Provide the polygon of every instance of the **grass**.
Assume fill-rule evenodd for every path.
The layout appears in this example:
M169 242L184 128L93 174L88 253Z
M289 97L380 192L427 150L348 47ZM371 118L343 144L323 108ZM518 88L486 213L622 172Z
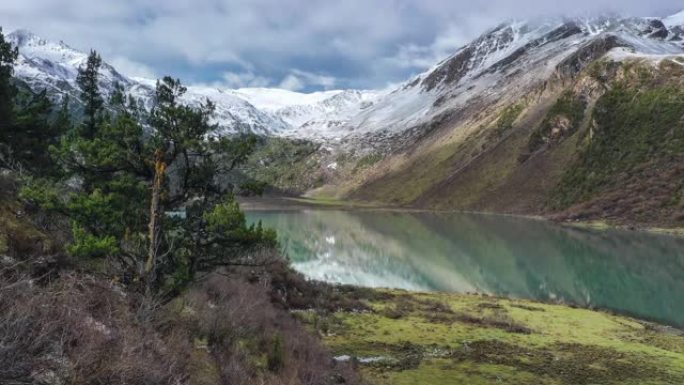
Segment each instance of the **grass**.
M579 98L570 91L565 91L559 98L549 111L539 128L534 131L530 137L528 144L529 151L533 153L541 148L544 144L556 142L572 135L578 129L583 117L586 106L586 102Z
M380 178L364 185L360 192L353 193L351 199L359 199L383 201L397 205L407 205L415 200L428 189L447 177L452 165L450 159L461 147L460 143L449 142L435 149L431 148L422 153L414 155L406 164L398 164L397 168L390 170Z
M356 164L353 171L356 172L363 170L372 166L383 159L382 154L376 153L371 153L359 159Z
M667 78L668 70L662 69L663 74L649 72L649 68L632 63L622 81L616 81L612 88L599 98L593 111L594 126L578 151L578 158L567 170L549 200L549 206L555 210L565 210L581 203L585 206L572 209L573 215L579 219L590 219L599 216L605 218L628 218L631 222L675 225L684 223L683 200L684 183L682 179L684 152L684 93L677 81L683 73L679 70Z
M684 237L684 227L677 227L669 228L655 227L627 226L603 220L589 220L591 221L566 222L567 225L579 228L584 228L601 231L618 229L625 230L636 230L650 233Z
M621 86L611 90L599 100L594 115L599 127L589 146L585 149L577 165L567 173L557 194L558 205L565 206L580 200L586 200L604 185L615 181L615 176L631 170L636 166L649 160L653 157L684 156L684 126L682 122L684 107L684 92L675 88L663 87L645 91Z
M322 176L316 155L319 146L309 141L280 138L260 138L259 144L254 153L249 156L247 163L243 168L244 172L251 178L272 187L285 191L302 192L320 185Z
M496 383L519 384L671 384L684 382L684 337L632 319L599 312L556 305L480 296L414 293L398 291L381 291L381 295L367 301L371 311L362 313L338 312L328 316L323 340L335 353L359 357L384 357L379 361L362 365L362 370L371 381L378 384L483 384ZM305 313L302 317L310 322L315 317ZM317 315L317 325L322 323Z
M524 108L524 104L516 104L507 107L504 109L496 123L495 128L496 128L495 133L500 136L502 135L513 127L514 123L520 115Z
M321 207L334 208L368 208L377 207L375 204L366 202L347 201L332 197L324 196L317 196L313 197L305 197L287 198L287 200L308 205Z

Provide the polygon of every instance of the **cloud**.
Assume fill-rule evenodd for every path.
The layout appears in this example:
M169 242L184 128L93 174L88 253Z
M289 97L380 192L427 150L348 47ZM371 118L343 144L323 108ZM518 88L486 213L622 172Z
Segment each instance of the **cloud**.
M308 90L336 87L370 88L402 80L452 53L461 45L505 19L534 17L555 14L583 14L610 11L637 16L670 14L684 7L679 0L575 0L571 2L553 2L546 0L491 0L486 2L443 0L193 0L0 0L0 24L8 29L27 28L47 38L64 41L79 49L97 48L105 57L124 58L133 63L128 70L141 74L152 68L154 74L170 74L197 83L222 82L235 85L278 84ZM310 76L304 74L326 74Z
M112 58L106 60L115 68L120 72L128 76L132 77L136 77L149 78L154 79L158 77L154 70L150 67L144 64L136 62L124 57L119 56Z
M486 28L494 26L502 20L497 18L473 14L457 23L447 25L441 30L435 33L433 40L427 44L419 45L410 43L399 46L396 52L392 55L383 59L386 65L409 69L425 70L435 65L440 61L454 53L481 33Z
M304 88L305 84L296 76L292 74L289 74L282 80L278 86L280 88L292 91L298 91Z
M250 71L248 72L227 72L222 75L222 85L228 88L267 87L272 85L272 81L265 77L256 75Z
M337 84L337 80L335 77L317 74L299 70L293 69L280 83L277 87L293 91L299 91L308 88L320 88L327 90L334 88Z

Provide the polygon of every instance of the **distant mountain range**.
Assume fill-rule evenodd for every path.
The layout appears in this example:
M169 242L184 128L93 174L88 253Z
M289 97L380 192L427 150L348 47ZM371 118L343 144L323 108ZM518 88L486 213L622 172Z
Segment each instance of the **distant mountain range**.
M326 138L334 135L337 126L345 122L372 103L378 93L374 91L340 90L305 94L279 89L269 89L251 88L234 90L205 86L189 86L185 97L187 102L197 104L208 98L217 105L216 120L224 133L251 132L258 134L297 137ZM47 89L56 99L65 94L77 101L79 93L76 84L77 69L86 64L88 53L73 49L63 42L55 42L44 39L26 30L18 30L8 34L8 40L19 49L20 54L14 75L36 90ZM106 62L101 67L100 85L102 92L107 96L113 91L115 82L121 84L128 93L151 105L156 79L128 77Z
M511 89L522 88L548 77L555 67L587 47L605 42L605 47L597 54L628 55L671 55L684 53L684 12L663 19L603 17L580 19L550 19L505 23L489 31L428 71L406 82L397 89L386 91L337 90L305 94L278 89L254 88L232 90L205 86L188 86L187 100L195 104L209 97L217 106L217 121L226 133L248 131L264 135L333 141L365 136L391 136L430 122L445 112L462 108L476 100L494 99ZM56 94L67 94L78 97L75 82L77 69L85 63L87 53L76 50L62 42L52 42L25 30L16 30L7 37L21 51L15 74L35 89L46 88ZM105 93L111 92L114 82L119 82L131 94L150 103L155 80L127 76L105 62L102 69L101 86ZM568 71L573 63L568 62Z
M583 18L553 18L506 22L490 30L428 70L393 89L372 91L342 90L305 94L276 89L226 89L188 86L187 102L198 103L207 97L217 104L217 119L222 133L251 132L269 137L311 140L319 146L317 151L290 149L293 154L283 154L283 145L264 150L258 164L266 167L267 182L296 192L404 206L552 215L564 218L585 219L605 218L631 222L658 223L684 223L684 139L684 130L676 115L684 84L684 11L665 18L602 16ZM34 89L48 89L56 98L65 93L77 98L75 80L78 67L84 64L87 55L61 43L49 42L26 31L15 31L8 36L21 52L15 75ZM116 80L130 93L150 105L155 80L127 77L105 63L101 80L102 89L110 93ZM633 121L612 128L610 124L631 113ZM667 105L664 112L653 111L651 98ZM631 99L620 99L613 94L622 89ZM611 120L603 118L608 113L616 113Z

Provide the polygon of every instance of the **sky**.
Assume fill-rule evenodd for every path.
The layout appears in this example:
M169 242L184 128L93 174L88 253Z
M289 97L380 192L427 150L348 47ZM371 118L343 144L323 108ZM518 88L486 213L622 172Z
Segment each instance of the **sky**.
M62 41L79 50L97 49L105 60L129 76L156 77L171 75L191 84L201 84L229 88L254 87L275 87L304 92L343 88L371 89L384 88L400 82L431 67L483 32L508 19L521 19L552 15L581 15L611 12L632 16L662 16L674 13L684 8L683 0L575 0L569 1L529 0L298 0L0 0L0 24L6 32L22 27L50 40Z

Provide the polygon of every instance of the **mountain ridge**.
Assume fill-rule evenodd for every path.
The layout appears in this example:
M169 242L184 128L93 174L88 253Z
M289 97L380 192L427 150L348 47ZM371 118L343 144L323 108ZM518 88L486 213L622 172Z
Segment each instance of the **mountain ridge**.
M662 222L666 225L683 220L684 205L679 196L684 175L679 176L684 151L676 116L684 75L684 32L677 14L667 18L599 17L587 18L555 18L508 22L496 26L426 71L387 91L340 90L305 95L282 90L262 89L225 90L206 86L190 86L191 102L198 103L208 97L217 104L217 121L230 125L223 133L247 131L271 137L252 159L246 173L260 182L289 193L409 207L486 211L576 219L607 218L630 222ZM643 163L643 159L605 158L605 165L591 162L603 155L592 151L592 139L601 140L606 152L643 155L653 151L653 164ZM641 124L616 127L605 116L605 108L618 110ZM144 95L150 102L154 80L137 80L128 90L135 95ZM630 200L626 195L655 190L647 184L662 186L659 193L645 194L642 200ZM668 109L655 116L647 106L657 101ZM622 174L632 187L621 189L616 177ZM19 68L19 78L35 67ZM646 205L652 214L643 214L639 205ZM627 137L631 131L646 143ZM622 101L620 92L634 98ZM659 168L671 170L668 174L656 172ZM115 78L114 69L105 78ZM59 66L49 67L59 73Z
M317 121L322 126L326 126L329 120L336 121L342 119L330 105L335 103L342 113L348 115L354 113L354 106L370 100L377 91L343 90L325 91L307 94L278 89L268 89L248 88L235 90L203 85L189 85L185 99L192 104L198 104L208 98L217 105L216 121L221 127L221 133L227 134L247 131L262 135L292 136L292 131L300 125L310 121ZM53 92L55 99L67 94L75 100L79 100L76 82L77 69L86 63L87 53L76 50L62 42L55 42L44 39L25 29L19 29L8 34L7 39L21 51L15 69L15 76L24 81L33 89L47 89ZM126 92L137 98L142 99L145 105L151 106L156 80L138 77L126 77L104 60L100 75L100 87L105 97L112 93L115 81L124 86ZM299 118L294 120L293 115Z
M374 142L403 135L408 131L435 119L446 110L454 109L474 98L485 96L501 79L496 77L513 68L520 70L519 61L525 58L527 51L537 51L538 61L558 61L580 45L604 36L613 36L618 40L611 49L625 47L637 55L675 55L684 53L684 11L662 19L606 16L588 18L568 18L560 17L503 23L485 33L433 67L405 82L393 90L334 90L305 94L279 89L257 88L233 89L190 84L186 98L192 103L199 103L207 97L217 105L216 121L222 128L221 133L251 132L263 135L339 143L352 142L351 146L363 146L365 142ZM34 88L49 87L77 98L75 76L87 55L62 42L56 43L41 38L26 30L18 30L9 34L9 39L21 49L16 74ZM108 64L104 62L101 85L106 95L111 91L114 82L119 82L132 94L150 106L155 80L127 77ZM552 53L548 46L565 47ZM549 75L542 70L537 79Z

